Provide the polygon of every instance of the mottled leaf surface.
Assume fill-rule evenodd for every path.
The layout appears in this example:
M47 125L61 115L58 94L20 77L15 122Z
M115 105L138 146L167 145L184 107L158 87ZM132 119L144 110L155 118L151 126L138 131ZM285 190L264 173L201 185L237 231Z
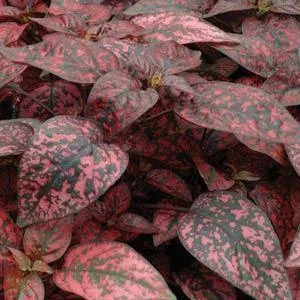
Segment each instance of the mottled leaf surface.
M201 126L235 133L238 135L257 138L272 142L278 142L290 144L297 143L300 139L300 126L287 110L278 103L270 96L259 89L238 84L223 82L207 82L197 86L198 97L194 97L193 101L188 101L185 103L178 103L174 110L183 118L190 122Z
M0 23L0 44L6 46L19 40L28 26L28 24L20 25L16 24L18 23L10 22L6 22L4 23Z
M48 263L55 261L62 257L71 242L73 225L73 217L68 217L50 221L43 223L34 225L27 227L25 233L24 232L23 245L24 251L26 255L35 260L40 259Z
M25 151L28 147L31 139L33 135L33 128L29 125L19 122L16 120L0 120L0 157L11 155L16 155L21 153Z
M195 257L201 262L237 287L241 289L248 294L257 299L273 298L292 299L288 278L283 265L283 256L280 247L279 241L268 218L263 211L242 195L230 192L221 191L223 192L211 192L202 194L194 201L191 212L180 218L178 226L178 231L179 237L185 248Z
M48 221L70 215L75 213L92 203L110 187L122 174L127 167L128 159L126 154L117 146L101 143L102 136L101 132L96 124L84 118L67 116L60 116L51 119L42 124L38 132L33 139L31 147L25 152L20 163L20 169L18 191L18 204L19 208L18 223L22 227L36 223Z
M45 36L42 42L36 44L23 47L6 48L1 46L0 53L8 59L14 62L25 63L37 67L54 74L66 80L82 83L94 83L102 74L114 69L118 68L119 63L115 55L110 51L100 46L96 43L67 35L59 33L56 33Z
M126 72L116 70L106 74L99 79L94 85L89 95L87 109L85 115L97 121L107 135L112 135L117 133L132 123L155 104L157 101L159 96L157 92L153 89L142 90L140 82L134 79Z
M164 192L186 202L191 202L192 200L192 196L188 186L187 185L184 180L173 172L169 170L165 169L156 169L154 170L153 170L149 173L148 174L146 179L147 183Z
M293 144L287 145L285 147L287 153L290 161L292 164L297 174L300 176L300 145L298 142L297 144Z
M184 12L167 12L151 15L140 15L132 18L134 23L148 30L143 34L143 38L147 41L168 41L173 40L180 44L183 44L199 42L210 42L215 43L230 42L237 43L239 42L239 38L226 33L225 32L200 18Z
M62 289L75 293L87 299L115 299L119 298L134 299L139 299L142 294L145 299L176 299L168 288L161 275L154 268L150 263L128 246L124 244L115 242L105 242L101 243L92 243L84 245L80 245L73 248L67 253L62 269L57 272L54 276L54 281L56 285Z

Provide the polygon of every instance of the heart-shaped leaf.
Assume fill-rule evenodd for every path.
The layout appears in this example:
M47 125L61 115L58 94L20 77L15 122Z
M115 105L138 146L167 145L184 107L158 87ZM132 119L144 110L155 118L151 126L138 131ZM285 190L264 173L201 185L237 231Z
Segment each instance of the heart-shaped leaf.
M29 125L20 122L16 119L11 120L0 120L0 157L11 155L17 155L25 151L28 147L30 142L33 135L33 128Z
M67 253L62 269L55 273L53 279L56 285L61 289L78 294L86 299L116 299L122 297L128 299L139 299L141 296L146 299L176 299L167 286L159 272L155 270L151 264L131 248L125 244L114 242L103 242L76 246Z
M191 202L192 200L192 196L188 186L187 185L183 179L171 171L166 169L156 169L148 173L146 180L148 184L152 185L156 188L161 190L166 193L173 196L186 202Z
M178 232L180 240L184 246L194 257L237 287L256 299L292 299L288 278L283 263L283 257L278 239L268 218L262 210L242 195L225 191L203 193L194 201L191 212L180 218L178 226Z
M4 57L14 62L25 63L39 68L52 73L66 80L81 83L94 83L102 74L114 69L118 69L119 63L117 57L110 51L100 46L96 43L60 33L54 33L45 36L43 41L36 44L23 47L19 47L9 48L1 47L0 52Z
M294 118L290 115L288 111L267 94L259 89L239 84L224 82L205 82L197 85L198 96L191 101L176 105L174 109L180 116L190 122L201 126L235 133L239 136L253 137L272 142L278 142L290 144L300 142L300 126Z
M117 133L132 123L155 104L159 97L158 93L153 89L142 90L140 82L134 79L126 72L117 70L106 74L97 81L93 87L89 95L86 116L98 121L106 134L112 135Z
M18 191L18 199L19 213L17 223L22 227L36 223L53 220L76 213L93 202L107 190L120 177L127 167L128 159L126 154L116 146L101 143L102 135L96 124L84 118L67 116L60 116L51 119L42 124L34 138L31 146L24 154L20 163L20 169Z
M167 12L156 14L134 16L132 21L136 24L146 29L142 36L147 41L168 41L173 40L180 44L183 44L199 42L210 42L215 43L230 42L237 43L239 42L239 38L233 35L226 33L217 27L194 15L181 11L174 12Z
M71 242L73 225L73 217L72 216L68 217L55 220L49 221L44 223L33 225L27 228L24 234L23 243L24 252L33 260L40 259L48 263L55 261L62 257Z

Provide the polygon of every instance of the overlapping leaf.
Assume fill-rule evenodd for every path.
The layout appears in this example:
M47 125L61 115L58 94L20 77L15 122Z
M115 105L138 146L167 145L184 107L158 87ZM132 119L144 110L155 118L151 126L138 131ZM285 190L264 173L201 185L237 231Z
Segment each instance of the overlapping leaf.
M18 203L19 207L18 224L24 226L56 219L76 213L93 202L109 188L122 174L127 167L128 159L126 154L116 146L101 143L102 134L98 127L93 122L83 118L67 116L59 116L51 119L43 123L33 140L31 147L24 153L20 165L18 192Z
M180 218L178 226L180 240L188 251L201 262L237 287L241 289L248 294L257 299L273 298L288 299L292 299L288 278L283 265L283 257L278 239L267 216L256 206L241 194L221 191L223 192L213 192L201 194L195 201L191 209L191 212Z
M109 19L111 15L111 10L106 6L99 4L86 4L79 2L71 0L52 0L49 10L50 13L56 15L67 13L72 13L79 16L84 20L93 23L101 22L105 21Z
M153 243L155 247L156 247L163 243L176 237L177 235L177 225L179 217L185 214L184 212L178 212L174 206L174 201L169 199L163 199L157 203L159 205L167 208L165 209L161 208L156 210L153 216L153 223L159 230L159 232L153 235ZM174 208L174 210L171 209Z
M19 40L28 26L28 24L18 25L17 23L11 22L6 22L4 23L0 23L0 44L6 46Z
M288 112L288 111L267 94L259 89L238 84L223 82L207 82L197 86L198 96L184 104L178 103L174 109L181 117L192 123L205 127L232 132L238 135L249 137L257 138L272 142L278 142L290 144L297 143L300 139L300 126L296 121Z
M194 263L183 269L177 274L173 274L176 283L181 287L183 291L189 299L193 299L197 300L199 299L208 300L212 299L229 300L236 300L236 293L234 288L232 285L203 265L199 263Z
M0 52L4 57L14 62L25 63L37 67L54 74L64 79L80 83L94 83L102 74L114 69L118 68L119 64L118 60L112 52L100 46L96 43L60 33L56 33L45 36L43 42L23 47L16 48L9 48L1 47Z
M164 192L170 195L182 200L186 202L192 202L192 196L188 186L183 179L173 172L167 169L154 169L148 174L146 179L147 183Z
M117 133L135 121L139 117L154 105L157 101L159 96L157 92L153 89L142 90L140 82L133 79L126 71L113 71L101 77L95 84L89 95L86 115L97 121L107 135L112 135Z
M82 96L79 88L73 83L62 80L58 80L50 82L40 82L30 87L29 96L22 96L20 103L16 106L18 113L19 117L28 118L35 118L44 121L52 116L49 112L44 109L39 103L43 104L50 109L56 115L78 115L81 111ZM39 101L38 103L32 99L33 97Z
M273 186L268 184L260 183L262 184L257 184L250 194L251 197L260 207L268 216L273 225L274 228L281 243L281 246L285 256L295 235L295 229L293 225L293 213L292 208L290 204L287 199L283 196L281 192Z
M140 14L152 14L172 11L197 10L199 4L197 0L173 0L169 1L165 0L140 0L125 11L125 14L128 15L132 16Z
M183 12L177 11L175 12L168 12L150 15L142 15L133 17L132 21L136 24L148 30L141 36L147 41L168 41L173 40L180 44L183 44L199 42L210 42L214 43L223 42L228 42L239 43L239 37L232 35L226 33L220 29L192 14L190 14Z
M300 176L300 144L289 144L291 145L286 145L285 148L289 158L297 174Z
M34 225L27 228L24 234L23 242L23 246L25 254L35 260L37 259L41 259L45 262L49 263L59 259L64 254L68 247L71 241L73 225L73 217L67 217L56 220L50 221L43 223Z
M145 299L176 299L167 286L159 272L154 269L154 267L127 245L121 243L111 242L104 242L102 243L93 243L77 246L70 250L66 256L62 269L57 272L54 276L54 281L57 286L64 290L75 293L87 299L115 299L121 297L131 299L139 299L142 294Z
M19 122L16 120L2 120L0 123L0 157L11 155L16 155L21 153L25 151L28 147L31 139L33 135L33 128L29 125Z
M289 255L286 260L285 262L285 266L288 267L300 267L300 227L298 227L298 230L296 234L295 238L291 247Z

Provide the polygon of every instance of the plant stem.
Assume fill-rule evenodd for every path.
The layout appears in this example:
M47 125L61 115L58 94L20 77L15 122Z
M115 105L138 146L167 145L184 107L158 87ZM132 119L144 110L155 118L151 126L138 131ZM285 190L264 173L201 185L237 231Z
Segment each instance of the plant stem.
M141 121L141 123L144 123L152 120L158 117L160 117L160 116L170 112L174 110L172 109L168 109L166 110L165 110L156 114Z

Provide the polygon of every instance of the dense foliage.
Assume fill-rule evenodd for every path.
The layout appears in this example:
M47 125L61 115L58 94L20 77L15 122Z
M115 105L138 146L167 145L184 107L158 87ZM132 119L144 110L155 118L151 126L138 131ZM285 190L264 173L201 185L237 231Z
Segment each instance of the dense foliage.
M0 0L0 298L5 300L120 299L146 300L183 299L279 299L300 299L300 11L300 0L17 0Z

